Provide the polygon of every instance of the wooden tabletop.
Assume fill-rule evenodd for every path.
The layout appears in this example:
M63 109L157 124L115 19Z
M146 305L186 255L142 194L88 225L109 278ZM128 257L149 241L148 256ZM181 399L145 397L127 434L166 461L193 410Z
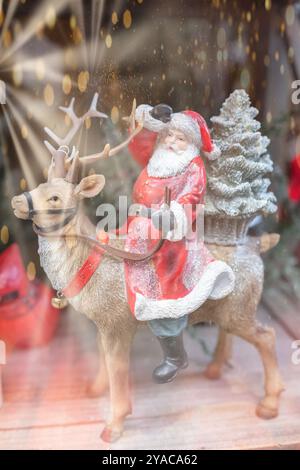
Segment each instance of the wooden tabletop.
M300 449L300 365L292 364L292 337L260 307L259 318L275 327L277 334L277 347L281 371L286 385L286 390L282 396L280 415L275 420L264 421L255 416L255 407L263 392L263 380L261 363L254 348L238 338L234 341L233 357L220 380L210 381L201 374L210 358L197 341L186 332L185 341L191 365L179 375L173 383L161 385L152 383L151 376L152 370L159 362L161 355L157 341L146 327L140 329L135 339L132 357L132 385L133 415L128 418L123 437L117 442L110 445L101 441L99 437L109 410L109 401L107 396L92 399L87 397L85 391L88 380L92 378L97 366L95 327L86 318L72 311L63 312L56 337L48 346L27 351L17 351L7 356L7 365L3 367L4 393L4 405L0 412L0 449L283 449ZM208 351L212 351L216 340L216 327L204 326L196 329L196 335L205 341Z

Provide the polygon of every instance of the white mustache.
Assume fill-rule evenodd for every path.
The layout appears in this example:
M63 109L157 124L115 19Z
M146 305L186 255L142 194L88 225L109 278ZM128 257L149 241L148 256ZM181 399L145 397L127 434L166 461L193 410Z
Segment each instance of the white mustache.
M163 146L165 149L174 151L175 153L180 155L181 154L185 152L185 150L178 150L175 145L170 144L172 145L166 144L164 142Z
M185 151L178 151L174 149L174 142L172 145L173 150L168 147L165 142L161 142L156 148L147 166L149 176L153 176L166 177L178 174L183 171L192 159L198 155L199 151L194 145L190 145Z

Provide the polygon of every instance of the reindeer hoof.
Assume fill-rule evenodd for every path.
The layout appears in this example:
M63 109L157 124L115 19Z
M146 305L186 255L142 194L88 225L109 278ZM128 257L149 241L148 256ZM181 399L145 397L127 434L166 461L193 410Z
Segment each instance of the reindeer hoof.
M117 441L122 435L123 434L123 430L117 430L112 428L108 426L106 426L103 430L100 436L103 441L108 443L112 443Z
M210 363L207 367L203 373L206 378L210 380L216 380L220 378L221 376L221 369L219 365L214 363Z
M261 401L258 405L256 409L256 415L261 418L264 419L272 419L278 416L278 397L273 397L269 396L271 397L266 397L263 399Z

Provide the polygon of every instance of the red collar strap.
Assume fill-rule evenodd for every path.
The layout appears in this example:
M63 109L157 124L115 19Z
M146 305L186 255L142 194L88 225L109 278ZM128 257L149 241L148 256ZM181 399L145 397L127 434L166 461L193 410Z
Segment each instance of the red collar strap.
M69 283L60 293L67 298L74 297L80 293L83 288L88 282L91 278L97 269L100 264L104 252L100 247L95 247L90 253L86 260L76 273Z

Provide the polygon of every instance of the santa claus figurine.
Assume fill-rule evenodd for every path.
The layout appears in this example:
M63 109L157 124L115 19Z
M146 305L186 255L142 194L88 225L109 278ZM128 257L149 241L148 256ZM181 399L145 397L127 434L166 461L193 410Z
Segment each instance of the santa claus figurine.
M225 263L214 259L205 246L198 222L200 213L200 223L206 185L206 173L202 157L213 159L220 157L220 150L213 144L205 121L202 116L192 110L174 113L168 105L158 105L154 107L147 105L140 105L136 110L136 120L144 122L144 128L131 142L129 148L135 158L146 163L134 186L133 193L133 201L146 209L146 213L142 211L130 222L126 244L128 250L143 253L149 251L157 241L158 231L163 228L165 241L162 247L151 259L140 262L126 261L125 265L128 301L133 314L138 320L147 321L150 328L161 344L165 360L153 371L154 382L161 383L173 381L179 370L188 366L187 356L184 349L182 333L187 324L188 314L196 310L208 299L220 299L232 292L234 285L234 275L230 267ZM171 205L167 210L164 204L164 193L167 186L171 191ZM147 217L147 209L149 214L151 209L152 218ZM165 221L170 224L166 230Z

